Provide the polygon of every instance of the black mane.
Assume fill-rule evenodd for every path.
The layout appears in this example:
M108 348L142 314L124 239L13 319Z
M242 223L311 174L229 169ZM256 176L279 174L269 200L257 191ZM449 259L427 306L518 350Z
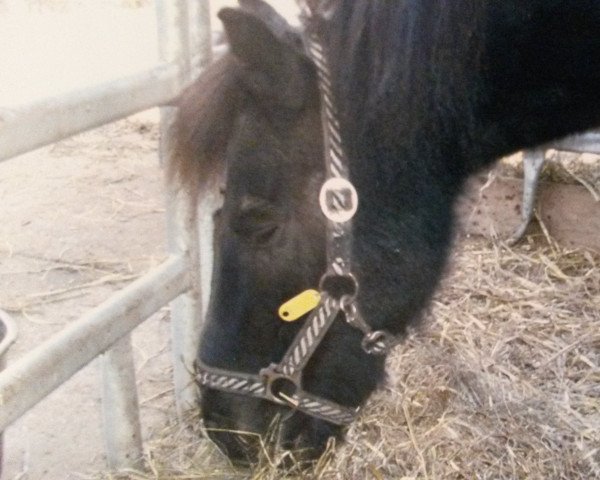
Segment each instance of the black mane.
M600 125L600 0L537 0L397 0L338 0L334 15L319 26L326 39L342 126L342 135L349 158L351 176L362 201L354 225L355 245L353 250L364 286L361 300L366 318L402 318L406 321L386 326L402 331L426 305L440 277L452 239L453 206L468 176L504 155ZM398 300L383 306L378 298L394 298L398 292L411 292ZM400 252L411 252L411 258L401 258ZM375 266L385 264L390 275Z
M598 58L600 54L600 7L597 0L584 0L575 4L569 0L499 1L448 0L374 0L368 1L338 0L335 15L322 27L327 36L347 142L352 149L352 140L359 138L368 130L379 129L382 139L402 137L403 147L413 147L423 133L430 136L430 145L435 145L438 137L459 141L461 150L470 150L469 157L463 160L461 174L469 173L501 156L525 147L529 147L600 124L597 105L600 101Z
M358 137L375 124L384 137L402 137L404 142L414 142L423 129L437 128L440 135L451 136L456 126L451 123L454 118L461 118L463 125L472 128L472 113L470 109L478 94L474 72L479 70L483 45L481 38L485 2L438 2L414 0L357 2L350 0L340 0L337 12L326 28L329 39L329 52L336 80L338 97L348 139ZM439 124L440 119L448 120L443 124Z

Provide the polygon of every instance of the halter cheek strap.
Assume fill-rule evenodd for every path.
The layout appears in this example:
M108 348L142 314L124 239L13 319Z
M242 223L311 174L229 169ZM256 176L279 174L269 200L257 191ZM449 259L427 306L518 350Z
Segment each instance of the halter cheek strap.
M304 37L306 50L316 68L321 101L321 114L324 134L325 160L327 178L321 189L319 197L320 208L327 219L327 270L320 280L320 301L309 316L279 363L273 363L256 374L250 374L214 368L197 361L195 380L201 386L236 394L248 395L301 411L306 414L339 425L347 425L355 419L358 409L343 406L305 391L302 387L302 372L336 318L344 318L347 323L363 333L362 348L370 355L385 355L398 341L385 330L374 331L362 317L357 302L359 284L351 269L352 219L358 208L358 194L350 181L346 157L341 138L337 111L335 105L330 73L326 55L317 34L309 31ZM302 12L307 20L313 17L311 9L304 3Z

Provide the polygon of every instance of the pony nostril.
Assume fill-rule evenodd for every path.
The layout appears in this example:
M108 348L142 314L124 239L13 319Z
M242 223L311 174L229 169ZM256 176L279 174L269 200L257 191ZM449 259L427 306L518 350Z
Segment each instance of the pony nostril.
M246 467L257 462L258 458L259 446L258 435L251 432L246 432L236 426L234 421L228 416L210 409L205 409L202 416L205 430L207 435L222 452L236 465L242 467Z
M206 428L209 437L214 443L235 465L242 466L247 466L257 463L260 449L260 443L256 435L240 433L232 430L230 431L220 428Z
M213 430L217 430L219 427L217 423L213 420L205 417L202 420L204 427L207 431Z
M207 430L223 431L234 430L234 422L228 417L213 411L203 412L203 421L205 426Z

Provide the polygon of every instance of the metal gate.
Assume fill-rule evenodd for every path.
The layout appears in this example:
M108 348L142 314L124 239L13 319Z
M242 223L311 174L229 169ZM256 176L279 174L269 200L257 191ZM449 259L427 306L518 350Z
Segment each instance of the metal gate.
M167 185L169 257L164 263L130 285L0 372L0 432L96 357L102 354L103 410L104 432L110 468L136 467L143 456L135 375L129 334L134 328L167 303L171 302L172 348L176 404L179 415L195 403L195 392L189 376L196 351L202 317L199 260L200 249L195 205L196 199L173 185ZM150 70L91 88L72 92L63 96L32 103L9 111L0 109L0 161L4 160L152 107L161 106L161 134L160 155L165 168L172 160L173 121L176 111L169 104L211 59L210 0L155 0L158 28L160 64Z

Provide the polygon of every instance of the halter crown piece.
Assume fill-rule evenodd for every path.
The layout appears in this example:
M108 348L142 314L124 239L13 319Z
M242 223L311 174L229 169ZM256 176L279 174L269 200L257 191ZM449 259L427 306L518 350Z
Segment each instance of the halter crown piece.
M360 314L356 299L359 284L351 269L352 218L358 209L358 194L350 181L346 157L341 138L337 111L335 105L327 57L316 30L311 28L311 22L328 18L334 2L330 0L320 1L307 0L299 2L306 27L303 37L306 51L316 69L321 101L321 114L323 127L327 178L322 187L319 197L320 208L327 219L327 259L328 267L320 282L320 301L306 320L279 363L273 363L256 374L237 372L210 367L197 360L195 380L199 385L231 393L251 396L263 399L301 411L306 414L339 425L347 425L355 419L358 409L343 406L305 391L302 387L302 372L336 318L344 318L347 323L363 333L362 347L368 354L379 355L386 354L396 342L392 335L383 330L373 331Z

